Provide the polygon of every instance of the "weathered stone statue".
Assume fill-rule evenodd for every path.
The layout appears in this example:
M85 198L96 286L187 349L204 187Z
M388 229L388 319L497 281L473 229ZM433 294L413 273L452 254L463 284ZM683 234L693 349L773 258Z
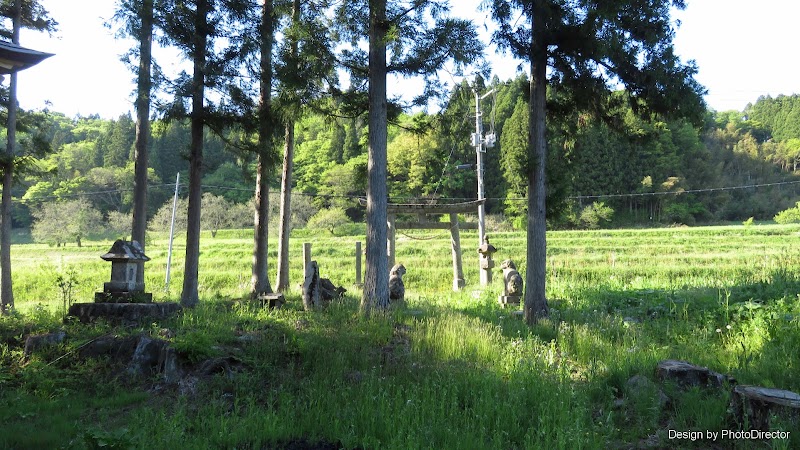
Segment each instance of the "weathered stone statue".
M398 300L403 301L405 292L404 284L402 278L406 271L405 267L401 264L397 264L391 268L390 275L389 284L390 300Z
M523 295L523 280L516 267L514 261L507 259L500 264L503 271L504 287L504 294L498 298L499 303L503 306L510 304L519 304Z
M523 280L516 267L514 261L507 259L501 263L501 269L503 270L504 288L504 295L511 296L523 296Z
M320 278L320 282L321 294L322 300L329 301L342 298L347 289L341 286L336 286L330 279L326 278Z
M306 266L305 271L304 282L302 286L302 296L304 308L306 311L310 311L319 306L321 302L321 295L319 269L318 265L316 261L310 261Z

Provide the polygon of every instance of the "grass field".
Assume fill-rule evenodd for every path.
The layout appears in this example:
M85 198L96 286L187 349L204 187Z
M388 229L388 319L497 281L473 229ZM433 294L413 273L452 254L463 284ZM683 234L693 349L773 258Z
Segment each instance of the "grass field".
M657 392L632 392L625 384L635 374L654 380L655 365L664 358L683 359L735 377L740 383L800 391L800 226L754 225L748 226L552 232L548 234L548 297L552 316L531 328L495 301L502 288L498 269L492 286L482 289L478 284L476 233L461 232L467 287L453 293L449 233L433 232L398 233L397 260L406 266L406 304L395 307L385 316L365 318L359 315L353 253L358 236L334 236L298 230L292 237L290 302L281 310L269 311L241 301L248 293L252 255L252 231L229 230L201 239L200 306L168 321L127 328L61 322L65 303L90 301L110 275L110 265L98 257L110 248L111 241L56 248L32 244L16 245L11 249L17 313L0 321L0 448L337 448L437 448L501 449L532 448L800 448L798 422L774 420L773 428L790 432L790 440L712 442L669 439L669 431L729 430L728 391L662 387L672 401L660 406ZM237 371L203 378L191 390L158 378L132 379L113 368L109 361L78 358L76 349L99 336L143 334L168 340L187 362L227 356L237 361ZM310 242L323 276L350 289L344 299L321 311L303 312L299 289L303 242ZM165 289L167 239L156 236L147 246L146 282L156 301L177 301L182 284L183 241L175 240L170 287ZM491 233L498 262L509 257L525 272L525 233ZM60 345L22 358L24 336L63 329L70 338Z

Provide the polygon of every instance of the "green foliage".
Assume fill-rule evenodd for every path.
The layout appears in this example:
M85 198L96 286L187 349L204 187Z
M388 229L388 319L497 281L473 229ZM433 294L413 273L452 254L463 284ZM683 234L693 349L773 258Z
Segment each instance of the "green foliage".
M209 193L204 193L202 197L201 218L201 226L206 229L210 230L212 237L216 237L218 230L228 227L232 223L231 210L231 204L225 198Z
M746 123L761 125L765 131L760 134L764 135L761 142L771 137L779 141L786 141L792 139L800 139L800 95L795 94L790 96L780 95L774 98L768 95L759 97L756 103L748 105L744 112L746 118Z
M155 232L168 233L173 225L173 207L174 201L171 199L165 202L160 206L155 214L148 222L148 230ZM185 231L186 229L188 202L185 198L178 198L175 208L174 221L174 229L177 231Z
M709 128L699 131L685 121L648 121L637 117L628 106L617 106L612 120L603 121L588 113L570 113L548 125L549 143L547 208L550 225L556 227L571 223L563 199L577 195L620 194L647 194L666 191L697 190L701 192L676 196L646 195L602 199L616 211L614 224L671 223L695 224L723 221L768 220L795 204L799 192L793 184L744 189L707 191L703 189L792 181L800 158L800 138L763 140L763 129L769 131L773 119L745 120L741 112L709 113ZM44 117L43 132L55 153L28 161L37 171L26 176L14 191L24 201L15 203L14 225L28 225L31 211L41 203L83 195L107 217L112 211L129 212L132 199L133 164L109 165L105 161L122 161L111 155L109 144L127 118L111 121L88 117L71 120L56 113ZM389 131L389 192L396 197L433 195L449 200L476 198L475 170L454 170L456 165L475 162L475 153L467 138L474 130L474 93L466 82L455 87L443 112L434 116L399 116ZM366 191L366 147L364 118L332 119L310 113L298 121L295 175L297 190L310 196L294 196L296 208L312 199L295 222L303 225L316 208L332 206L344 208L352 220L361 221L364 213L354 200ZM487 190L488 201L487 212L501 212L520 225L526 212L527 184L519 152L527 147L526 77L495 85L497 102L485 101L485 127L494 116L499 145L485 154ZM158 184L163 180L174 180L176 172L187 170L188 123L182 121L162 122L153 122L148 217L154 218L160 205L171 202L172 187ZM207 132L204 137L205 190L242 205L252 197L251 162L242 154L228 151L237 134L231 130L224 141ZM342 165L327 152L343 128L346 138ZM419 121L432 125L421 135L410 131ZM663 183L677 179L681 181L666 188ZM251 220L235 220L241 227ZM650 179L650 186L641 185L642 179ZM551 92L552 102L560 98ZM269 217L277 217L276 207ZM479 89L487 89L480 80Z
M70 306L73 304L73 295L77 282L77 273L74 267L68 267L68 268L57 273L55 279L55 284L60 291L62 303L62 313L66 315Z
M780 212L774 216L775 223L781 224L800 223L800 201L794 208L790 208Z
M442 162L436 152L436 143L431 133L420 134L405 131L398 134L389 144L388 159L388 167L390 183L390 197L399 198L409 197L414 198L420 198L432 194L441 173L441 166Z
M132 224L132 214L127 214L116 211L111 211L107 214L106 223L106 231L110 232L114 240L118 239L127 240L131 234Z
M504 132L500 137L501 151L500 159L503 170L503 177L509 188L507 196L524 197L527 191L527 180L526 176L528 165L527 160L529 115L527 103L523 99L519 99L514 107L512 115L504 125Z
M321 209L309 219L306 227L310 229L323 229L329 231L332 235L336 235L338 230L347 225L352 223L343 209L334 207L333 208Z
M320 184L316 190L319 196L314 200L318 207L335 207L345 209L350 209L356 206L355 198L363 196L366 191L367 177L367 155L361 155L351 159L343 164L330 166L320 175Z
M582 209L579 216L579 221L580 225L588 229L596 229L610 222L614 214L614 210L603 202L594 202L590 205Z
M215 171L203 177L203 184L205 188L215 193L231 203L246 203L253 197L253 187L254 183L247 183L244 177L244 171L241 167L237 167L234 163L227 161L219 166Z
M80 247L83 239L102 230L103 220L101 213L97 210L85 199L46 203L33 213L36 220L33 226L32 235L35 241L58 246L71 242L75 242Z

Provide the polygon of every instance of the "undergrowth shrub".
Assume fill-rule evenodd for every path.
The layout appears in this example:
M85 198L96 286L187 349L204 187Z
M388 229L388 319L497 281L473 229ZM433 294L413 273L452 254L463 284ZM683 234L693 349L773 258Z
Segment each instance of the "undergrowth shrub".
M785 210L780 212L774 216L774 221L779 224L800 223L800 202L798 202L796 206Z

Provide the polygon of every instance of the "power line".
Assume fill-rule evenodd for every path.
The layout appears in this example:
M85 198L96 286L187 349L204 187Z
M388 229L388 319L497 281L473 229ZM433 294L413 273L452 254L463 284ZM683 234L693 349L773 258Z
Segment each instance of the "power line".
M566 198L579 200L584 199L613 198L626 198L633 197L681 195L681 194L694 193L716 192L749 189L787 185L800 184L800 179L793 181L789 181L770 183L754 184L738 186L712 188L690 189L678 191L658 192L629 193L627 194L610 194L578 196L572 196Z
M567 199L576 200L586 200L608 198L623 198L669 196L678 196L684 194L718 192L731 191L800 184L800 180L788 181L708 188L689 189L677 191L655 192L642 192L618 194L603 194L568 196ZM38 196L24 201L24 203L43 202L49 200L61 200L67 198L75 198L99 196L132 192L133 188L127 189L112 189L100 191L82 192L60 195L54 195ZM440 197L423 199L418 197L394 197L390 199L402 203L417 203L424 202L429 203L433 200L440 202L456 202L475 201L475 198L459 197ZM337 198L357 201L365 199L365 195L345 194L327 194L300 192L294 191L291 195L315 198L330 199ZM201 185L201 188L211 190L222 190L244 192L253 192L252 189L213 185ZM486 201L526 201L527 197L487 197ZM148 185L147 190L172 188L176 185L173 183ZM188 186L180 183L179 188L183 189Z
M59 200L67 198L78 198L114 194L119 194L129 192L133 192L135 188L129 188L127 189L112 189L100 191L82 192L78 192L69 194L57 195L51 195L37 196L23 201L24 203L41 202L48 200ZM174 186L175 185L170 183L168 184L162 184L148 185L147 190L157 189Z

